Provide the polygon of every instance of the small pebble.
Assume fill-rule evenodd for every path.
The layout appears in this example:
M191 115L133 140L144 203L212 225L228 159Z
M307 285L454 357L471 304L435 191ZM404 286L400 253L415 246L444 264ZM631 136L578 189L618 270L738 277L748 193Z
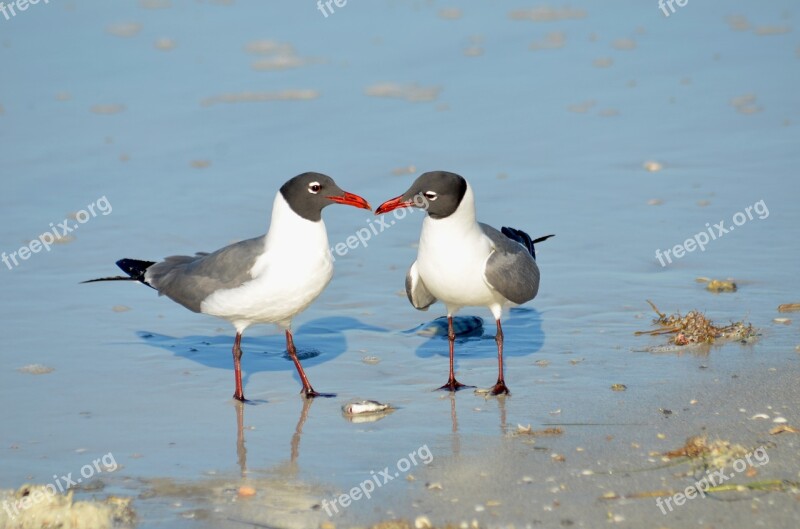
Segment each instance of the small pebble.
M753 415L750 419L752 420L761 419L767 419L771 418L766 414L762 413L758 414Z
M242 486L238 488L238 495L242 497L251 497L256 495L256 491L253 487L245 485Z
M362 358L362 362L363 362L370 365L374 365L379 363L380 362L380 358L376 356L365 356Z
M643 163L643 167L646 171L651 172L657 172L663 170L663 166L660 162L650 160Z
M18 368L17 371L28 374L37 375L47 374L53 372L54 368L40 364L31 364Z
M175 48L176 44L174 40L167 38L158 38L154 44L155 48L161 51L169 51Z
M430 520L425 516L420 516L415 519L414 525L416 529L431 529L433 526Z
M773 419L773 421L774 423L783 424L788 422L789 421L785 418L780 416Z
M611 386L612 391L619 392L626 391L627 387L626 385L617 383Z
M773 321L776 323L788 325L792 323L792 320L788 318L775 318Z
M716 280L712 280L707 284L706 289L712 292L718 293L723 292L737 292L737 284L731 281Z

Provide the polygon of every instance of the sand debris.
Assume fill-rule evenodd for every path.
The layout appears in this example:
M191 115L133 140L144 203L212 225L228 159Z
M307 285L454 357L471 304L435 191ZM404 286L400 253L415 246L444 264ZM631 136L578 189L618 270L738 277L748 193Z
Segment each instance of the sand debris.
M512 432L511 436L522 436L545 437L550 437L563 435L564 431L560 428L556 427L550 427L543 430L534 431L531 425L524 426L518 423L516 431Z
M662 454L669 459L681 458L685 457L696 463L701 463L702 467L721 468L727 466L735 460L745 456L749 453L748 449L741 445L720 439L709 442L707 436L695 436L687 439L684 445L678 449Z
M154 42L154 46L157 50L164 51L170 51L176 47L176 41L170 38L163 37L158 39Z
M596 101L592 100L588 100L580 103L570 105L566 108L569 112L578 113L587 113L596 105Z
M800 311L800 303L786 303L788 304L783 304L778 307L778 311L781 312L791 312Z
M412 164L407 166L399 167L392 169L391 174L395 176L402 176L410 174L414 174L418 171L415 165Z
M439 10L437 14L439 18L447 20L457 20L462 18L463 14L462 10L458 8L453 7L451 8L444 8Z
M74 501L71 489L65 495L52 493L53 485L46 486L26 484L15 491L0 491L0 497L5 505L14 510L14 516L9 518L6 514L11 514L5 509L0 509L0 527L11 529L33 529L37 528L64 529L109 529L113 527L132 527L136 517L131 504L132 499L114 496L110 496L102 501Z
M609 57L599 57L593 61L593 66L600 68L607 68L612 66L614 62L613 58Z
M268 101L301 101L317 99L320 95L318 91L311 89L289 89L287 90L272 92L252 92L230 93L223 94L206 98L200 103L204 106L210 106L221 103L263 102Z
M618 50L632 50L636 48L636 41L632 39L626 38L620 38L613 41L612 44L613 47Z
M365 90L366 95L372 97L394 98L401 99L411 102L429 102L437 99L441 90L440 86L427 87L423 87L417 84L402 85L396 83L388 82L368 86Z
M106 32L117 37L128 38L136 36L142 29L142 25L135 22L123 22L109 25L106 29Z
M140 8L145 9L153 9L151 10L171 8L171 4L170 0L139 0L139 4Z
M514 10L509 13L509 17L513 20L524 20L536 22L543 22L580 19L585 18L587 14L583 9L574 9L569 7L559 8L554 8L546 6L533 7L535 8Z
M796 434L800 433L800 430L791 426L787 424L781 424L769 430L769 434L773 435L777 435L783 433L792 433Z
M529 46L529 50L534 51L545 50L560 49L564 47L566 43L566 34L563 32L549 32L543 39L534 41Z
M713 343L718 340L746 340L757 335L755 328L750 324L742 322L736 322L726 326L717 326L703 314L698 311L694 310L683 316L679 313L668 316L658 310L651 300L647 300L659 317L653 321L662 328L651 331L639 331L634 334L638 335L647 334L651 335L672 334L671 343L678 346L683 346L694 344Z
M711 280L706 284L706 289L712 292L718 293L725 292L736 292L738 288L736 283L732 281L720 280Z
M95 114L104 115L111 115L120 113L125 111L125 106L121 104L97 104L90 107L90 111Z
M762 107L756 104L757 98L755 94L750 93L739 96L732 99L730 103L740 114L753 114L763 111Z
M30 364L16 369L21 373L36 375L48 374L54 371L55 369L49 366L44 365L40 364Z
M649 160L644 162L642 166L646 171L651 172L660 172L663 168L663 164L657 161Z

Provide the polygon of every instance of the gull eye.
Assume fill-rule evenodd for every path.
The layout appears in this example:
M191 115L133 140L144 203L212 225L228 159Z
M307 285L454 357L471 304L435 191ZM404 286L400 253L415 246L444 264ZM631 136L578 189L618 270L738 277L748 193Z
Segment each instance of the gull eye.
M434 201L438 198L438 194L436 192L432 191L428 191L424 193L424 196L427 200Z
M309 192L313 194L317 194L321 189L321 185L317 182L313 182L309 184L308 188Z

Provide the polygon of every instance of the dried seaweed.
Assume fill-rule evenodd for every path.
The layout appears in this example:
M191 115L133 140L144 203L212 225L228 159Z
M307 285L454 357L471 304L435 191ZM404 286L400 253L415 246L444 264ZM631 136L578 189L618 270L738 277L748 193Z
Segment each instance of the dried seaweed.
M673 334L669 341L673 344L679 346L684 346L692 344L710 344L720 340L746 340L757 335L756 329L751 324L743 322L733 322L725 326L717 326L702 313L695 310L691 311L684 316L679 312L668 316L660 311L651 300L647 301L659 317L654 319L654 324L659 325L659 329L648 331L637 331L635 335L650 335Z

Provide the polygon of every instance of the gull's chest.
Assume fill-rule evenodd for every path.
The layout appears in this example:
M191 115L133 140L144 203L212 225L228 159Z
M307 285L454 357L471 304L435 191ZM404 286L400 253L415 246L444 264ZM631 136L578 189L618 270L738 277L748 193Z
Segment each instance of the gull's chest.
M481 233L470 232L454 234L438 229L423 229L420 240L417 263L420 276L430 291L439 298L444 300L464 294L469 297L485 293L487 288L483 279L486 260L492 251L491 242Z

